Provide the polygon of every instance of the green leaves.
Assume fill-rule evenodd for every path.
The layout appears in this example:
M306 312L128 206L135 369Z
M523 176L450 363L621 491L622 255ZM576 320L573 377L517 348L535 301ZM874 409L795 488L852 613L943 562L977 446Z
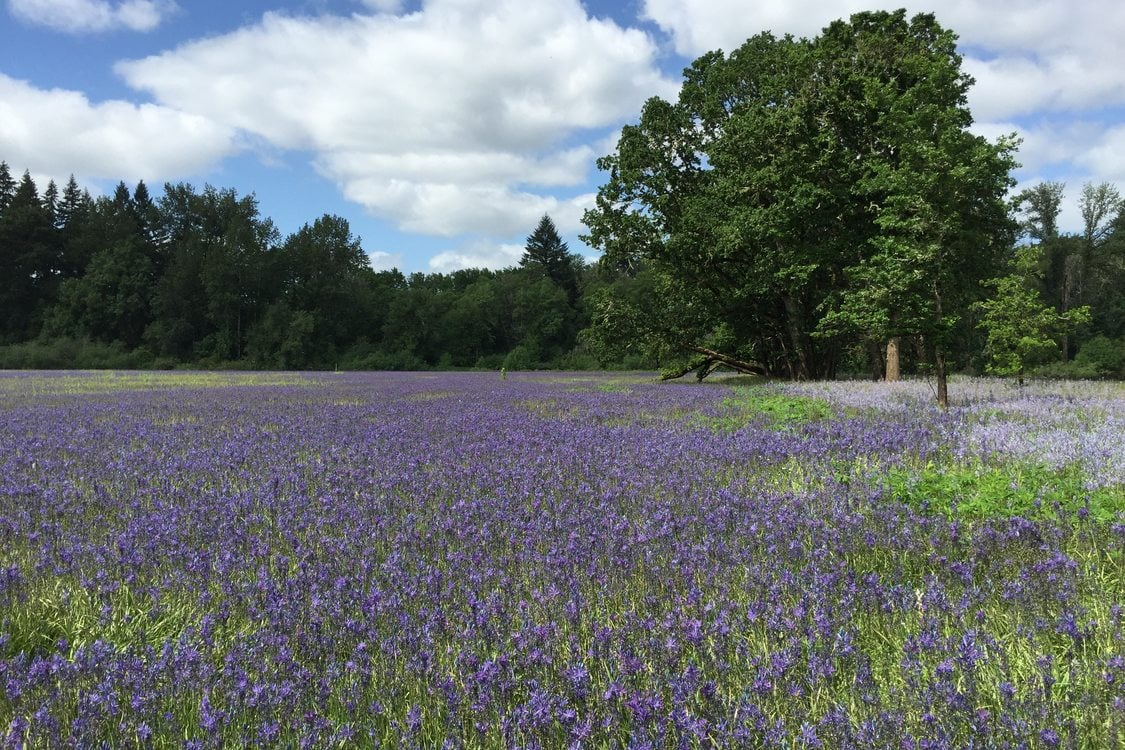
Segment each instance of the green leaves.
M1082 509L1099 522L1112 522L1125 507L1125 492L1120 486L1088 491L1081 471L1073 468L1054 469L1038 464L1027 463L996 466L928 466L918 472L896 468L888 472L887 480L892 496L900 501L929 513L965 519L988 519L1019 516L1040 519L1055 519L1059 508L1073 519Z
M688 67L678 101L649 100L637 124L624 129L616 153L598 162L610 175L586 221L592 232L584 239L606 251L607 263L634 269L643 262L670 287L683 290L666 296L666 302L699 301L708 314L668 331L667 344L699 340L726 324L773 369L809 378L832 374L840 344L902 334L945 335L981 280L994 272L998 251L1009 246L1012 233L1005 200L1014 143L992 144L967 132L972 120L964 101L971 80L961 69L954 36L927 14L908 20L902 11L863 13L835 23L812 40L758 34L728 56L712 51Z
M1041 252L1041 245L1018 247L1012 265L1012 274L985 282L996 291L994 296L974 305L984 314L978 326L987 332L986 353L989 357L988 372L998 375L1022 377L1029 366L1043 360L1058 351L1056 339L1076 326L1089 321L1089 307L1075 308L1061 314L1041 300L1036 285Z

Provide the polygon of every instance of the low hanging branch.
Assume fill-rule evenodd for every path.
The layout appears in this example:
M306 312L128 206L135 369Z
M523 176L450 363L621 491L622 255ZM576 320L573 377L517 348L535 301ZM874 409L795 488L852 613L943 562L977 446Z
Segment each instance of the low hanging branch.
M740 373L764 376L768 375L767 369L761 364L738 359L714 350L692 344L684 344L683 348L703 356L682 367L665 373L661 376L661 380L669 380L681 377L692 371L697 371L697 379L702 380L720 366L726 366Z

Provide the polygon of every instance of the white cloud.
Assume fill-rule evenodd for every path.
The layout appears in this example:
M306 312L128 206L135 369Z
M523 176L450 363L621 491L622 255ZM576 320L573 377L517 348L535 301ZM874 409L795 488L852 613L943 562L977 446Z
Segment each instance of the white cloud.
M468 268L486 268L496 270L517 265L525 250L523 245L495 243L483 240L471 244L463 248L440 253L429 260L429 269L433 272L445 273Z
M117 65L129 85L148 92L161 104L252 133L278 147L314 151L318 168L352 200L406 230L439 235L479 232L506 235L559 205L550 190L584 183L592 172L593 150L569 145L577 134L594 134L635 116L644 100L655 92L673 96L678 83L663 79L655 66L657 47L646 34L589 17L577 0L430 0L412 14L303 18L268 12L259 23L224 36L191 43L157 56ZM396 4L379 2L380 8L393 9Z
M748 38L764 31L771 31L778 36L791 33L799 37L812 37L831 21L865 10L901 7L901 2L879 2L875 0L760 0L751 4L741 0L644 0L643 16L655 22L672 37L677 52L688 58L694 58L705 52L720 48L728 52L738 47Z
M1104 59L1064 51L1045 58L1027 54L999 57L986 61L967 56L962 67L977 80L969 95L969 104L974 116L986 119L997 117L1014 117L1039 112L1071 112L1100 107L1106 104L1125 103L1125 78L1121 73L1121 65L1125 65L1125 57Z
M175 11L177 7L171 0L130 0L114 3L103 0L9 0L8 5L12 14L26 23L43 26L59 31L69 33L99 32L121 28L141 32L151 31L160 25L166 16Z
M1125 189L1125 125L1119 125L1106 131L1095 141L1089 144L1085 151L1078 156L1076 162L1087 169L1099 181L1107 181L1115 183Z
M499 183L460 184L451 182L417 182L375 175L370 177L357 176L344 182L343 188L346 198L362 205L378 207L378 213L394 217L400 229L410 232L450 237L465 233L507 235L533 228L543 214L550 214L561 231L575 230L580 226L583 209L593 206L593 196L587 195L563 201L553 196L514 189Z
M1083 184L1107 182L1125 187L1125 125L1108 127L1100 121L1059 118L1042 118L1023 126L1013 122L976 124L972 130L991 140L1015 130L1022 140L1016 158L1020 165L1012 175L1017 180L1012 195L1047 180L1065 183L1065 189L1059 220L1060 229L1065 232L1081 232L1082 221L1078 203Z
M370 262L372 267L375 271L388 271L394 269L402 269L404 266L404 257L402 253L390 253L382 251L372 251L367 253Z
M42 90L0 73L0 152L10 164L35 164L37 171L64 177L72 172L90 179L101 178L154 181L201 171L237 149L232 130L200 115L188 114L152 104L138 105L120 101L92 103L81 93L64 90Z

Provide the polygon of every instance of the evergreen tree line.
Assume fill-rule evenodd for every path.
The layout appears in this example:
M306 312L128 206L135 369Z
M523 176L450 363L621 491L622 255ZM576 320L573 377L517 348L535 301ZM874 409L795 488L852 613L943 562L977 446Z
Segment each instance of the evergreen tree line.
M41 194L28 172L17 182L5 162L0 164L0 365L10 367L161 367L184 366L301 369L422 369L440 367L533 368L598 366L577 347L578 334L588 321L583 295L598 275L561 241L552 220L545 216L529 237L520 265L499 271L475 269L431 274L375 271L345 219L327 214L283 239L271 220L261 215L255 198L208 186L200 191L187 184L169 184L155 200L142 180L132 189L120 182L112 195L94 199L71 178L61 193L52 181Z

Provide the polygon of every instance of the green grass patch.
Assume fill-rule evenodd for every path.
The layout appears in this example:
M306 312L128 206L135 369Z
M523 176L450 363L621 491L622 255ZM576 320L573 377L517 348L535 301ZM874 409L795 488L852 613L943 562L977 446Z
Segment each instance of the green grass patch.
M818 398L786 395L757 389L753 389L724 399L720 402L721 412L717 414L698 415L694 418L702 425L719 432L732 432L754 424L769 429L781 429L798 426L833 417L835 413L828 403Z
M0 631L8 633L7 657L22 652L33 654L49 654L65 643L66 651L72 656L78 648L100 641L124 649L144 643L156 646L166 641L176 641L189 627L197 627L202 614L193 596L166 594L157 599L148 594L136 591L123 584L111 592L100 594L63 580L33 585L20 606L10 610L10 616L1 623Z

